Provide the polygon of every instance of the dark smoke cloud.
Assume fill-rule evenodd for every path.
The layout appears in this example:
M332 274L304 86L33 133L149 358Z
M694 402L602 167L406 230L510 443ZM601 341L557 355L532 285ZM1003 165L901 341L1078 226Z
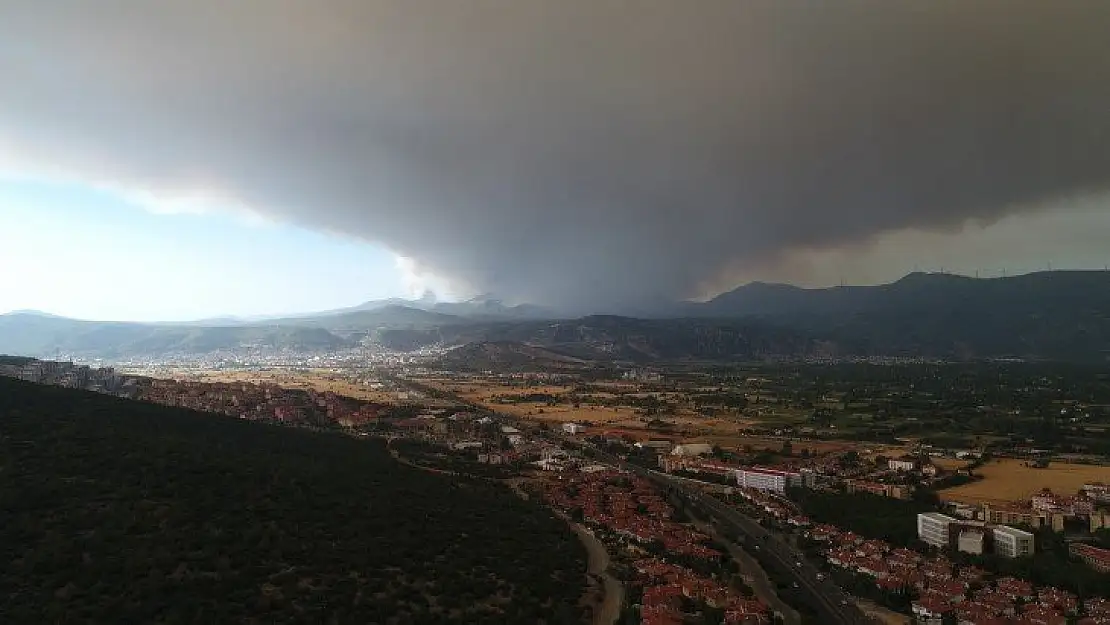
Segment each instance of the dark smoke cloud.
M890 229L951 229L971 218L987 221L1059 199L1108 189L1110 170L1110 3L1031 0L849 1L619 0L182 0L178 2L2 0L0 9L0 146L24 161L112 184L156 190L201 189L234 197L262 214L383 243L440 274L512 298L557 304L621 305L661 296L685 296L726 267L758 265L791 250L851 246Z

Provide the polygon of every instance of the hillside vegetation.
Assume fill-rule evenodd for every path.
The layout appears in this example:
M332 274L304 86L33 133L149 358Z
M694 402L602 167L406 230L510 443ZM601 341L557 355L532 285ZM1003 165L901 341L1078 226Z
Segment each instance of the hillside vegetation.
M10 623L580 623L576 602L584 584L585 555L570 530L548 511L520 500L498 484L433 475L395 463L381 444L334 434L292 430L0 378L0 611Z
M535 368L577 370L592 365L588 362L546 349L515 342L480 342L470 343L450 351L441 360L441 365L456 370L476 370L499 369L535 370Z

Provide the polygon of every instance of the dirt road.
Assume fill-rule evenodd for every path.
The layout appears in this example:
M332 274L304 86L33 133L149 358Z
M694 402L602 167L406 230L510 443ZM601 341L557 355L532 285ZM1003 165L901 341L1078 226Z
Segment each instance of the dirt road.
M588 556L587 573L591 576L599 577L603 582L604 598L594 616L593 625L613 625L619 619L624 600L624 585L609 573L610 558L605 546L585 527L572 521L562 512L555 512L568 523L586 548ZM528 494L520 488L521 478L515 478L502 481L522 498L529 499Z
M610 560L607 551L602 543L588 530L582 526L576 523L571 526L588 551L588 574L600 576L603 581L605 594L603 601L593 620L594 625L613 625L619 618L624 598L624 588L622 583L611 575L608 570Z
M856 603L866 615L876 623L883 625L910 625L911 619L909 616L892 611L867 600L857 599Z

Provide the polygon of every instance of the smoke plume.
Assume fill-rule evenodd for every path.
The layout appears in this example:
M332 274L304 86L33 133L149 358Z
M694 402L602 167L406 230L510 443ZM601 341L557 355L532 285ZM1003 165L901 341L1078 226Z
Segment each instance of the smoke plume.
M728 267L761 266L795 250L845 248L892 230L957 228L969 219L992 220L1108 188L1110 173L1110 4L1104 1L980 0L798 2L715 0L311 0L58 1L3 0L0 10L0 158L99 184L167 196L219 197L273 218L379 242L437 275L509 298L563 306L622 307L662 297L687 297Z

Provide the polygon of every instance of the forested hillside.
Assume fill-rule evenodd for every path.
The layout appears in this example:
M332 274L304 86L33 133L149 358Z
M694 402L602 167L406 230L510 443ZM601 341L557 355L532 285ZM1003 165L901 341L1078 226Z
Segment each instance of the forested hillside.
M328 433L309 433L0 378L0 609L4 623L580 623L575 605L584 584L585 554L572 533L547 510L526 503L498 485L429 474L395 463L381 444Z

